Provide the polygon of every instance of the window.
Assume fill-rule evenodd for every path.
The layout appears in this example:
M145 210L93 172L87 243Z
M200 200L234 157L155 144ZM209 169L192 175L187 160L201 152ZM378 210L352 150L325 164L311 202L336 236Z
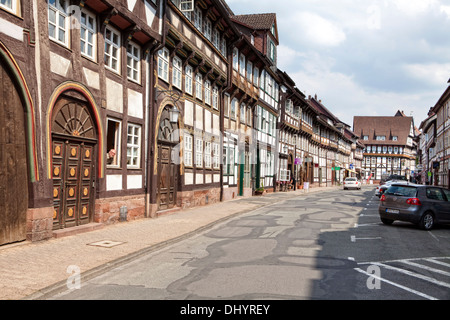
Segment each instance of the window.
M238 101L237 99L233 99L231 103L230 114L231 119L236 119L236 110Z
M136 82L140 83L140 48L135 44L131 42L129 42L127 46L127 78Z
M95 54L96 32L96 26L95 17L89 13L83 11L82 13L81 11L80 28L81 52L81 54L95 60Z
M181 90L182 88L182 62L180 58L176 57L174 57L173 60L173 80L172 78L173 86L174 86Z
M199 73L197 73L196 76L196 98L203 100L203 92L202 75Z
M210 20L208 19L207 18L205 22L204 33L205 37L210 41L211 41L212 33L212 25Z
M218 30L216 29L215 28L213 32L213 36L212 40L213 44L216 48L216 49L220 50L220 34Z
M398 141L398 136L393 136L392 139L394 141Z
M221 52L224 57L228 56L227 55L227 43L225 38L223 38L221 42Z
M211 169L211 142L205 142L205 154L204 158L205 164L205 168Z
M275 44L271 41L269 41L269 57L272 61L272 62L276 63L276 48Z
M209 80L205 81L205 103L209 105L211 105L211 84Z
M241 75L245 77L246 66L245 61L245 56L242 54L240 54L239 65L239 71Z
M239 52L237 48L234 48L233 51L233 66L234 70L239 71Z
M233 145L229 146L231 147L224 146L223 151L223 159L224 171L224 175L229 175L233 176L235 172L235 150Z
M140 154L141 126L133 124L128 124L127 141L127 164L129 168L140 168Z
M16 0L0 0L0 8L5 8L5 9L14 13L17 13L17 9L18 9Z
M190 167L193 165L192 150L193 152L193 140L192 135L186 134L184 137L184 165Z
M252 82L253 70L253 63L249 61L247 63L247 78L250 83Z
M67 0L48 0L48 21L49 35L50 39L58 42L68 47L68 16L66 11L67 9ZM2 0L1 4L7 4L11 1L6 1Z
M218 110L219 108L219 95L218 88L219 87L215 86L213 87L212 104L212 105L215 110Z
M194 11L194 25L201 33L202 31L202 13L200 8L198 7L196 7Z
M246 112L246 108L245 104L242 103L240 106L240 121L241 123L245 123Z
M255 67L253 71L253 82L255 86L259 86L259 69Z
M159 51L158 56L158 75L159 77L167 82L169 81L169 53L168 49L164 48Z
M196 167L203 167L203 142L201 139L197 138L196 141L195 156L196 162L195 160Z
M104 57L105 61L105 66L110 69L116 72L119 72L120 60L120 37L119 33L114 30L110 27L106 27L105 32L105 53Z
M117 120L108 118L107 121L107 141L106 145L107 149L107 167L120 167L120 153L121 147L120 149L121 142L120 144L121 136L121 122Z
M369 136L365 135L364 134L363 139L364 141L368 141L369 140Z
M192 67L188 65L185 69L185 92L191 95L193 94L193 71Z
M215 169L219 169L220 167L220 158L219 149L219 145L218 143L214 143L212 144L213 150L213 168Z
M224 101L224 115L225 117L229 117L230 107L230 98L229 94L225 94Z
M379 141L385 141L385 138L387 137L383 136L376 136L376 140Z

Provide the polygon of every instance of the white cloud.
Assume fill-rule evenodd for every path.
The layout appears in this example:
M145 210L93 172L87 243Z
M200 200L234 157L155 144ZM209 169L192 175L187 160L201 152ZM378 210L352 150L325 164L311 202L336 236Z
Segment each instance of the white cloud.
M426 79L435 86L439 86L443 84L447 81L450 76L450 63L443 64L435 63L428 63L424 64L410 64L403 66L408 74L417 79Z
M291 30L296 30L299 38L304 38L304 41L321 46L332 47L337 46L346 40L346 34L339 26L315 13L309 12L298 12L293 18L293 24L294 28Z

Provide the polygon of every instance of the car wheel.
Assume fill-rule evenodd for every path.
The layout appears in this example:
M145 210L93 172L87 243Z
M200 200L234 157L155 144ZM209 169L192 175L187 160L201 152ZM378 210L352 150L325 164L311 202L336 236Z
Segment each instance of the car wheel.
M434 224L434 217L432 213L430 212L425 212L425 213L422 217L419 224L419 227L424 230L430 230L433 228Z
M394 220L387 219L385 218L381 218L382 223L386 225L392 225L394 221Z

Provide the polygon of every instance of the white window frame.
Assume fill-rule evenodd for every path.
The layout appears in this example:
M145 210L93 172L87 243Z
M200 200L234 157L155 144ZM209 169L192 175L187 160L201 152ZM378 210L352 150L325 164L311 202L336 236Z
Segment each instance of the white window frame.
M96 16L88 11L83 9L81 12L80 27L80 47L82 55L91 59L95 61L96 59L96 53L97 33ZM87 52L90 45L92 48L92 53L91 55ZM89 19L92 19L92 27L87 23ZM83 50L82 42L86 43L84 44L85 50ZM83 24L83 15L85 15L85 21ZM89 41L89 35L91 35L91 41ZM83 32L85 36L83 37Z
M227 55L227 43L225 38L222 38L221 43L221 48L220 50L223 56L226 57Z
M141 49L138 45L131 41L130 40L127 46L127 78L135 82L140 83L140 74L141 76L140 69L140 61L141 63L140 53ZM131 72L131 77L130 74L130 70ZM130 53L130 49L131 47L131 51ZM131 66L130 64L131 61Z
M121 54L121 37L120 32L110 26L106 26L104 35L105 41L105 68L113 71L120 74ZM106 35L107 31L111 32L111 40ZM114 59L116 62L116 68L112 67L112 63ZM117 37L117 44L114 40L114 35L118 36ZM113 55L114 49L116 49L116 55ZM109 57L109 64L107 61L106 57ZM107 50L107 45L109 45L110 50Z
M68 4L68 0L63 0L65 8L61 8L58 6L59 0L53 0L55 1L50 0L48 3L48 14L49 36L50 39L67 47L69 46L69 20L67 12ZM55 16L55 21L50 21L50 12L54 12ZM50 33L50 26L54 26L55 34L53 37ZM60 32L64 32L64 39L60 41L59 36ZM51 4L50 2L54 2L56 4Z
M182 61L179 57L175 56L173 59L172 64L172 85L181 90L182 88Z
M211 21L207 18L205 20L204 30L204 34L206 38L210 41L212 41L212 25Z
M212 162L213 168L214 169L219 169L220 167L220 158L219 145L218 143L214 143L212 144L213 158Z
M196 90L196 98L200 100L203 100L203 78L201 74L199 73L198 72L195 76Z
M245 57L246 56L241 53L239 57L239 71L241 76L245 77L246 73L246 65L245 61L246 61Z
M244 103L241 103L240 108L240 122L243 124L247 123L246 122L246 107Z
M195 164L197 168L203 168L203 140L200 138L198 137L194 140L196 141L195 148Z
M212 162L211 150L212 152L211 142L207 141L205 141L204 154L204 167L207 169L211 169L212 167Z
M158 77L163 80L167 82L169 82L169 50L166 48L162 48L158 53Z
M213 32L212 38L212 42L216 49L220 50L220 32L216 29L214 29Z
M208 80L206 80L204 84L204 100L206 104L211 105L211 82Z
M194 10L194 25L201 33L203 29L202 25L203 25L202 21L203 21L202 13L201 9L197 6Z
M219 110L219 91L217 86L215 86L213 87L212 100L212 105L213 109L218 110Z
M188 64L185 68L185 92L191 95L193 95L193 68L189 65Z
M233 51L233 69L237 71L239 71L239 50L236 48L234 48Z
M121 152L120 154L121 148L121 139L122 125L122 121L115 119L111 118L107 118L107 132L109 132L109 128L108 127L110 122L111 122L115 123L116 127L115 129L114 148L116 152L115 158L113 163L110 164L109 165L107 161L107 167L112 168L120 168ZM111 150L107 150L108 153Z
M238 101L235 97L231 102L230 107L230 118L234 120L236 119L236 112Z
M255 67L253 70L253 81L254 85L258 87L259 85L259 79L260 77L259 72L259 68Z
M184 165L187 167L192 167L193 165L193 139L192 135L188 134L185 134L184 137Z
M141 125L129 123L127 127L127 167L129 168L136 169L140 168L141 148L141 139L142 127ZM130 127L133 130L130 134ZM135 141L137 137L137 144ZM129 141L131 137L131 142Z
M16 0L10 0L11 2L11 7L5 4L2 4L0 1L0 8L2 8L15 14L18 15L19 11L18 3L19 4L21 3Z

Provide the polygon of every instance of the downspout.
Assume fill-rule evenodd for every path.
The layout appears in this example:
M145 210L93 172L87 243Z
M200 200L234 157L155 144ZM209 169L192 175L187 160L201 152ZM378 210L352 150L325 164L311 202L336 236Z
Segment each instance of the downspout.
M154 137L153 133L155 126L154 121L156 121L155 112L155 93L156 95L155 86L155 79L154 70L155 72L154 54L166 45L166 24L165 24L167 8L167 0L160 0L160 32L162 39L160 43L156 40L153 43L152 47L149 51L147 58L149 61L149 80L148 95L149 99L147 114L148 128L147 126L148 138L147 157L146 196L146 216L147 218L151 217L150 204L155 200L152 193L153 188L151 187L153 183L154 169L153 171L155 146L153 145Z

